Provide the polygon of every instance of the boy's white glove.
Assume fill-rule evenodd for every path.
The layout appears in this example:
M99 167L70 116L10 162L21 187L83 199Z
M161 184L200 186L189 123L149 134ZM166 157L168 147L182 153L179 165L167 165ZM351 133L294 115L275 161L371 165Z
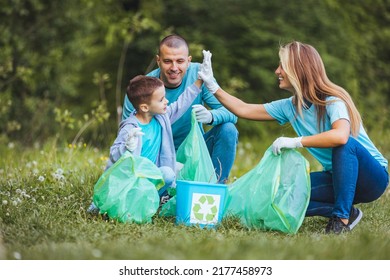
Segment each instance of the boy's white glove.
M125 143L125 145L128 151L133 152L134 152L137 147L138 143L138 137L145 134L142 132L140 127L136 127L131 130L130 131L127 139Z
M196 119L197 121L206 124L211 124L213 120L213 118L212 113L203 106L199 104L192 106L194 113L195 111Z
M198 77L203 80L204 83L210 93L214 94L219 88L218 84L217 83L214 78L213 73L211 62L211 57L212 55L210 51L203 50L203 55L204 57L203 62L200 66L198 73Z
M301 142L302 137L291 138L287 137L279 137L273 142L272 147L273 154L276 155L280 154L282 148L288 148L290 149L295 148L299 148L303 147L302 143Z

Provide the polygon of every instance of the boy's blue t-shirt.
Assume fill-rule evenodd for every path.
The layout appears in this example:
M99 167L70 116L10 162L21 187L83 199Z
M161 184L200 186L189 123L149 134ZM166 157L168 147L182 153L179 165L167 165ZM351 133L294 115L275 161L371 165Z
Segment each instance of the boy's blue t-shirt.
M142 137L142 148L141 153L140 155L149 159L154 163L156 163L162 141L162 128L158 121L153 117L150 123L146 124L141 124L143 123L138 122L139 126L141 127L144 134Z
M212 125L216 125L227 122L237 123L237 117L221 105L214 95L210 93L204 85L201 86L201 91L195 99L189 108L180 119L177 120L172 126L175 149L177 150L188 134L191 128L191 113L193 104L207 104L212 110L211 111L214 120ZM176 101L181 94L198 79L199 63L190 63L186 73L183 78L181 85L176 88L166 88L166 97L170 104ZM125 98L122 119L122 120L126 119L134 109L126 94ZM146 75L149 76L160 78L160 68L158 68ZM204 133L202 125L200 124L201 131Z
M264 106L267 112L282 125L288 122L291 124L298 136L308 136L317 134L331 129L333 122L339 119L345 119L349 121L349 114L345 103L334 97L330 97L326 100L335 100L326 106L326 113L324 127L318 128L317 121L317 111L313 105L306 109L303 109L303 118L298 114L292 101L293 96L289 98L283 99L264 104ZM356 140L362 144L381 165L387 168L388 163L387 161L374 145L368 136L363 126L361 126ZM310 153L320 162L326 171L332 170L332 148L307 148Z

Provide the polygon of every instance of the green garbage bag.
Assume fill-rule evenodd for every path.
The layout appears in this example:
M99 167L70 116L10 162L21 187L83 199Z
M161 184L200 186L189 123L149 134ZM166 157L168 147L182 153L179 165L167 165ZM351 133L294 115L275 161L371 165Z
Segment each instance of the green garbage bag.
M227 199L225 205L225 217L231 215L238 217L243 225L249 228L254 228L270 230L276 230L287 233L296 233L302 224L309 201L310 197L310 186L309 163L298 151L291 149L283 150L281 154L277 156L274 155L270 146L267 150L258 165L243 176L238 179L229 186Z
M126 151L118 161L103 173L97 182L94 187L93 201L96 206L100 209L100 213L106 213L111 218L126 223L147 223L151 222L152 216L156 213L159 206L159 200L158 190L164 185L164 181L161 172L158 167L147 158L135 156Z
M215 183L217 182L217 178L214 167L205 142L201 131L198 124L194 111L192 111L191 124L191 129L189 133L178 149L176 157L177 161L184 165L179 174L177 179L182 180L195 181L202 182Z
M194 111L192 111L191 122L191 129L189 133L177 150L176 160L184 165L178 174L177 179L182 180L215 183L217 182L217 178L213 164L201 131L198 124ZM176 215L176 195L166 203L162 207L159 215L168 217Z

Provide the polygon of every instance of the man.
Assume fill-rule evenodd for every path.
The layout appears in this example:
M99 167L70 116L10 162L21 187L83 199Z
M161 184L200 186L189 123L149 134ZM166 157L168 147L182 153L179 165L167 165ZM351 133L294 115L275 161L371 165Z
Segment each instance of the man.
M238 136L238 132L235 126L237 121L237 117L226 109L220 103L207 88L203 85L200 93L193 103L196 114L197 121L207 125L214 126L205 134L203 129L200 125L218 178L218 183L226 183L235 159ZM189 50L187 42L181 37L177 35L169 35L160 42L159 48L159 52L156 58L159 68L146 75L156 77L162 80L166 89L166 97L170 103L175 102L188 86L192 85L198 78L198 71L200 64L191 62L192 57L189 54ZM176 151L188 134L191 128L191 115L192 107L172 126L175 149ZM125 96L122 120L126 119L134 109L129 99ZM203 105L205 104L213 110L207 110Z

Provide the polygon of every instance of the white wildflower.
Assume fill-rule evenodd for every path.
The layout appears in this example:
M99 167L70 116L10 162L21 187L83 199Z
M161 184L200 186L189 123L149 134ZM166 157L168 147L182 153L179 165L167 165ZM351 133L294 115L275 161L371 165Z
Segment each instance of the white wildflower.
M13 255L15 259L20 260L22 259L22 255L18 252L13 252Z
M96 258L101 258L102 256L102 252L101 251L97 249L93 249L91 253L92 253L92 255Z
M8 201L7 200L3 200L2 203L3 205L7 205L8 203Z
M45 180L44 176L40 175L38 178L38 181L43 182Z

